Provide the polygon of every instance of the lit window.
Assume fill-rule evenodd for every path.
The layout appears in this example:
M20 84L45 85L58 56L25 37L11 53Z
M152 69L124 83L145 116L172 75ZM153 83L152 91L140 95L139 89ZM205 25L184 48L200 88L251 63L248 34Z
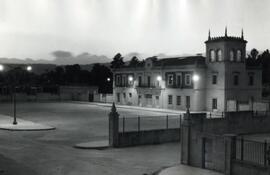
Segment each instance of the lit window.
M237 50L237 62L241 62L242 60L242 54L241 50Z
M216 61L216 55L214 50L210 50L210 61L212 62Z
M218 61L222 61L222 51L219 49L217 52Z

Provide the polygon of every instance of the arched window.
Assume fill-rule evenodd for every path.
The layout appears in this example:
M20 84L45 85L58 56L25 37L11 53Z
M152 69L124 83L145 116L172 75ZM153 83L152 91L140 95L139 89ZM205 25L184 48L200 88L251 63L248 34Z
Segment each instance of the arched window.
M241 62L242 60L242 54L241 50L237 50L237 62Z
M230 61L233 61L231 62L235 61L235 51L234 50L230 50Z
M218 61L222 61L222 52L219 48L219 50L217 50L217 53Z
M210 61L212 62L216 61L216 57L215 52L214 50L210 50Z

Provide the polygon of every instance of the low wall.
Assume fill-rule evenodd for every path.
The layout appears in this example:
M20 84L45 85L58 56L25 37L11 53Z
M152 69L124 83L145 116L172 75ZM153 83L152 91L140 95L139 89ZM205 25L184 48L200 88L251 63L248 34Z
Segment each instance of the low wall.
M169 129L151 130L143 131L135 132L137 131L131 132L129 132L119 133L119 143L118 141L119 146L117 147L122 147L133 146L142 145L157 144L171 142L179 142L180 140L180 129L178 128L176 129Z
M268 170L269 168L256 165L251 164L247 162L244 163L236 160L235 160L232 162L232 166L231 175L269 175L269 170Z

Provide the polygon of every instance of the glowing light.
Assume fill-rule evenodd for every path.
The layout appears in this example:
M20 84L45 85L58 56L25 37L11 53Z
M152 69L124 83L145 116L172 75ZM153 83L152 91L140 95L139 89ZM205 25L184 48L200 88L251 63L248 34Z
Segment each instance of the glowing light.
M28 71L32 71L32 66L27 66L26 70Z
M107 81L110 82L112 80L109 78L107 78Z
M162 77L161 76L157 76L157 80L160 81L162 80Z
M194 74L192 78L193 80L194 81L198 81L199 80L199 76L195 74L195 76Z
M0 64L0 71L3 71L4 70L4 66Z
M131 76L129 76L128 80L131 81L133 81L133 77Z

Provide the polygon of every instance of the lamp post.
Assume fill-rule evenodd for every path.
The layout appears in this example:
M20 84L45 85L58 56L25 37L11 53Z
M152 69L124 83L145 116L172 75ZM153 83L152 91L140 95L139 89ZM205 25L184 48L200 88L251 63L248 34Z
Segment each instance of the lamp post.
M5 65L11 69L9 70L13 70L14 71L13 74L14 74L13 77L12 92L13 98L13 123L11 124L16 125L18 124L17 119L16 112L17 114L16 107L17 109L16 104L16 90L17 78L17 74L16 70L18 70L20 68L25 68L25 70L29 72L32 71L32 67L30 66L13 66ZM5 70L5 66L0 64L0 70L1 72Z

